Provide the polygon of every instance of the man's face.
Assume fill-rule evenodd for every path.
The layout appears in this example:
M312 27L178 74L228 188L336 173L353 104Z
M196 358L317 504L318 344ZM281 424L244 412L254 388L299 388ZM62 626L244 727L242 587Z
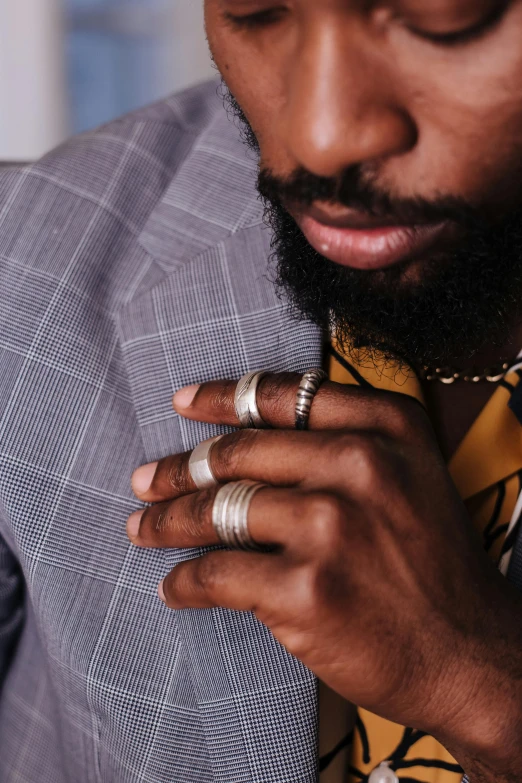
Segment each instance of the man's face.
M328 310L350 339L424 363L472 352L505 329L522 291L522 0L285 0L206 0L207 33L215 61L260 146L261 190L267 199L280 263L280 278L304 313L320 320Z

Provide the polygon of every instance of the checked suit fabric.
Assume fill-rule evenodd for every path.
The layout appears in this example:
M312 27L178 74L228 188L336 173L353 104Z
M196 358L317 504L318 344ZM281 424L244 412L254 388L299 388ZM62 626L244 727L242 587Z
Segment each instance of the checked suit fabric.
M30 166L0 171L0 783L311 783L318 780L317 683L313 674L287 653L252 615L224 610L169 612L156 597L157 583L177 562L200 555L199 550L138 551L127 542L124 522L137 505L130 488L130 474L140 465L189 448L224 429L180 419L171 408L171 394L184 385L222 377L238 378L248 370L303 371L323 360L323 335L310 323L296 321L270 283L270 231L265 227L255 185L257 168L226 115L214 81L156 103L67 142ZM513 556L513 576L522 586L522 551Z
M317 713L315 677L284 650L253 616L224 610L169 612L156 597L157 582L179 561L200 554L194 550L143 551L132 548L125 535L125 520L138 505L130 489L130 475L139 465L190 448L219 429L178 419L171 407L172 393L183 385L219 377L238 377L254 367L302 371L321 360L323 338L313 326L294 322L268 280L269 232L265 229L255 187L256 169L224 111L214 82L157 103L72 140L29 167L0 172L0 783L228 783L314 781L317 775Z

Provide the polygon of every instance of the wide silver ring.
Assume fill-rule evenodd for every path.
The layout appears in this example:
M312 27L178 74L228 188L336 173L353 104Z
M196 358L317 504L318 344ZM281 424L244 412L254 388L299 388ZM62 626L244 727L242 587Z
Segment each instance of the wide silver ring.
M214 529L221 543L228 547L245 551L265 551L267 548L255 542L250 533L248 525L248 515L251 503L256 493L267 485L261 483L243 480L226 484L217 492L212 509L212 521Z
M219 483L215 477L211 467L210 460L211 453L214 446L224 435L221 435L202 442L194 449L190 457L188 466L190 474L194 483L199 490L209 489L218 485Z
M328 377L327 373L323 370L318 368L313 368L305 373L301 380L296 399L295 416L295 428L298 430L306 430L308 427L311 409L314 399L322 384Z
M234 398L234 402L236 413L242 428L259 429L265 429L269 427L262 418L257 405L257 393L258 385L262 378L269 374L265 371L257 371L248 373L241 378L237 385Z

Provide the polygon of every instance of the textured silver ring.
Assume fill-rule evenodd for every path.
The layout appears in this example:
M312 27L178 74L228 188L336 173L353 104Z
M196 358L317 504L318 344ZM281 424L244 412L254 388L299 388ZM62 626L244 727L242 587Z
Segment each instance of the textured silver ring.
M297 394L295 412L295 428L298 430L306 430L308 427L311 409L314 399L322 384L328 377L327 373L323 370L318 368L313 368L305 373L302 378L300 384Z
M256 543L250 533L248 525L248 514L253 499L256 493L267 485L258 482L246 481L240 481L227 484L220 488L216 495L212 511L212 521L214 529L221 543L228 547L245 551L265 551L266 548Z
M269 374L265 371L257 371L248 373L241 378L237 385L234 398L234 402L236 413L242 428L261 429L265 429L269 427L262 418L257 405L257 393L258 385L262 378Z
M214 446L223 436L221 435L199 443L193 451L189 459L189 472L197 488L200 490L208 489L217 486L219 483L212 470L210 462L211 453Z

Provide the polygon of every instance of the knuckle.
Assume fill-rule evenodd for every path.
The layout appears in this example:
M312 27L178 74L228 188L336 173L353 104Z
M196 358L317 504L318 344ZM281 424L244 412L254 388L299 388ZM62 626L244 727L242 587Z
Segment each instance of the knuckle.
M219 559L210 555L206 555L199 559L196 575L197 582L204 593L209 598L215 597L221 583L221 572Z
M379 475L377 467L377 459L376 448L367 443L358 446L353 453L352 458L353 469L356 475L358 484L364 488L369 488L374 487Z
M153 527L153 533L157 534L161 537L162 534L169 531L172 525L172 517L169 506L162 506L157 508L157 514L155 517Z
M291 406L289 409L289 394L294 400L295 394L295 388L299 381L299 376L292 373L280 373L265 376L261 381L258 388L258 400L266 414L268 418L277 422L288 419L289 411L293 412Z
M246 429L238 432L231 436L225 438L217 443L214 450L212 468L216 477L229 478L238 475L242 461L257 444L260 431L251 429Z
M308 534L314 543L314 547L325 547L329 549L337 544L341 537L344 524L344 512L341 500L329 493L316 493L308 497L307 506Z
M211 518L211 509L213 501L213 490L206 490L189 496L185 499L178 500L168 504L157 505L151 532L156 539L172 542L192 542L196 539L200 539Z
M233 395L232 393L234 386L230 381L216 382L216 387L209 399L209 406L212 411L217 412L230 412L233 408Z
M408 473L408 456L410 449L396 439L384 434L372 433L358 435L343 447L341 451L342 469L355 498L363 499L370 502L380 494L382 489L386 488L387 495Z
M169 511L168 504L163 503L147 507L145 510L140 522L139 535L137 541L138 546L152 547L156 547L160 546L162 541L167 537L172 523L171 516Z
M281 623L281 635L286 648L296 657L301 660L305 659L314 643L313 634L310 633L310 628L315 626L317 618L321 616L319 608L319 598L316 588L316 576L314 567L305 566L299 569L294 578L293 583L289 587L289 595L286 603L287 609Z
M291 655L300 660L305 659L310 647L310 641L307 634L299 628L295 628L287 629L284 634L283 641L285 647Z
M368 436L361 435L347 439L341 444L338 456L349 476L355 485L366 491L375 488L380 481L383 471L383 460L381 442L383 438L377 435Z
M167 479L168 485L178 492L182 493L186 493L190 491L190 480L187 461L174 458L167 463Z
M213 502L214 494L212 490L204 490L192 496L190 511L185 522L186 532L190 535L197 535L201 533L202 528L206 528L211 517L211 511Z

